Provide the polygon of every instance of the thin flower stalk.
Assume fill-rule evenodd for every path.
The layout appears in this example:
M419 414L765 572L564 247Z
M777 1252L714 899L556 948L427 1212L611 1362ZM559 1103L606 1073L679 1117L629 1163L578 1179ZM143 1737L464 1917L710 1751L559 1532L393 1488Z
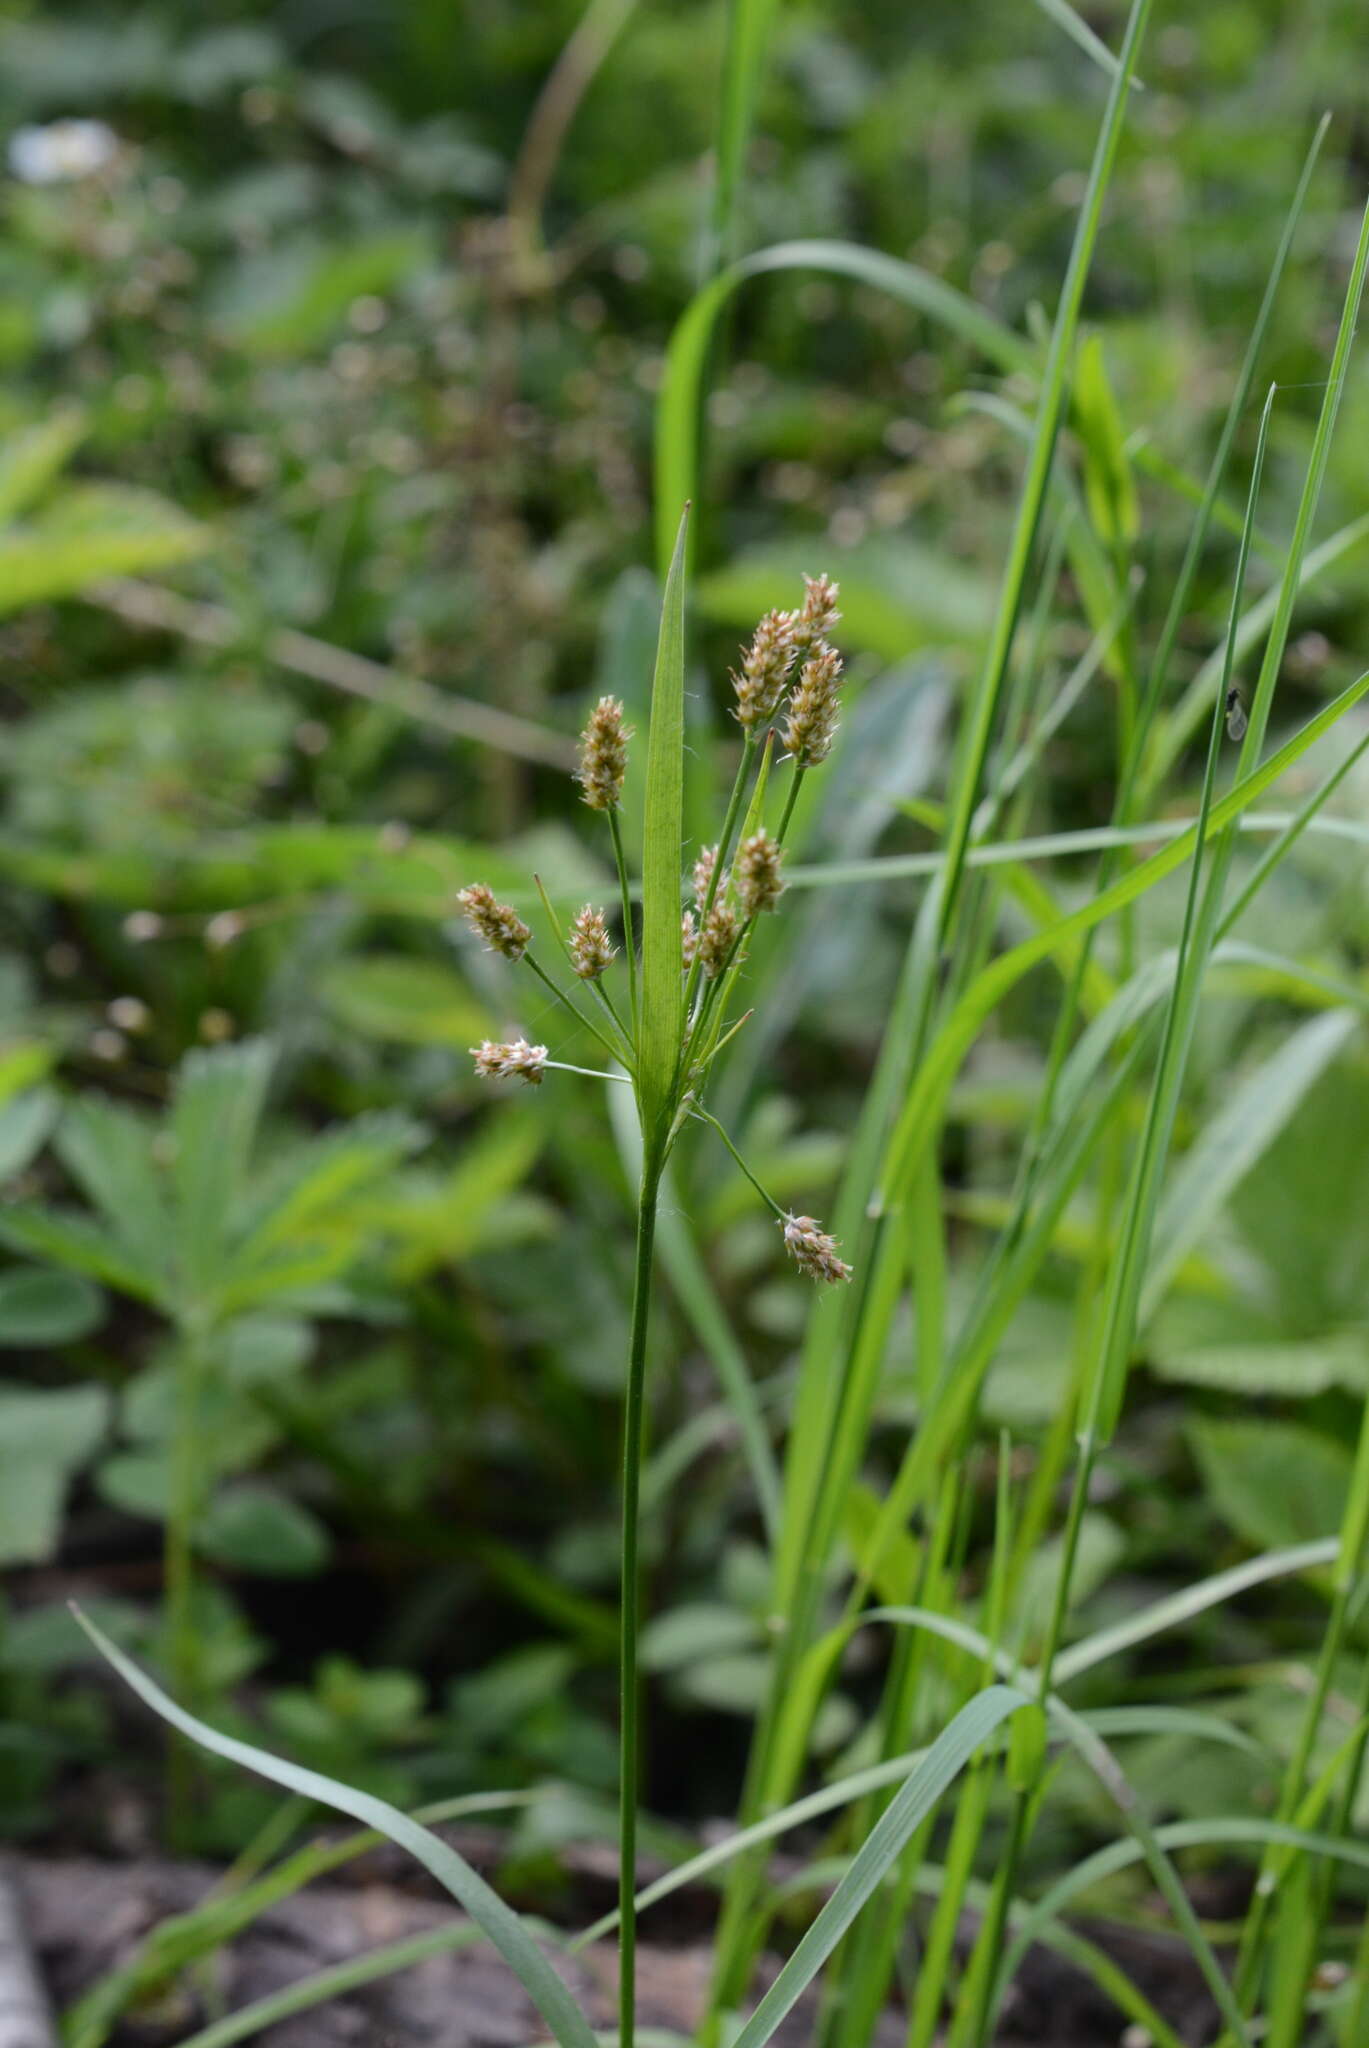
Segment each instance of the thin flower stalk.
M477 1074L539 1087L550 1070L630 1080L637 1092L644 1144L637 1198L634 1272L623 1417L620 1674L619 1971L620 2043L632 2048L635 2024L635 1895L640 1711L638 1673L640 1609L639 1512L646 1411L646 1373L656 1219L662 1175L676 1135L691 1115L710 1123L777 1221L786 1249L802 1271L821 1283L839 1284L851 1276L835 1241L815 1219L782 1209L765 1191L719 1124L697 1102L705 1071L745 1018L726 1028L727 1001L755 918L777 907L783 892L782 831L772 836L761 819L770 757L769 722L777 715L796 660L811 664L835 618L835 585L823 577L806 579L804 606L797 612L772 611L762 620L734 678L742 752L717 842L696 855L690 880L694 905L682 913L682 951L685 973L679 1046L660 1059L660 1003L654 1006L655 1036L644 1038L646 986L642 981L619 812L628 766L628 731L619 699L601 697L584 727L577 775L586 805L607 815L618 876L630 997L628 1021L621 1019L607 987L618 957L602 909L585 903L565 932L538 880L550 927L574 978L605 1006L608 1022L602 1031L540 964L529 928L482 883L467 886L457 904L486 947L525 965L627 1073L604 1074L551 1059L547 1047L520 1039L472 1047ZM651 869L644 887L643 929L649 946L651 906ZM706 1024L709 1045L702 1058L694 1053ZM648 769L648 788L660 773L658 752ZM671 684L678 715L681 669ZM673 645L680 646L679 587Z

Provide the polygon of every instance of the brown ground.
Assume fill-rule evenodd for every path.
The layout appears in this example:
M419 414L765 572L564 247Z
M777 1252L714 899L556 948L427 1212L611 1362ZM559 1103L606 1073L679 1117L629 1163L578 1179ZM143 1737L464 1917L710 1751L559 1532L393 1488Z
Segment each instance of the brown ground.
M501 1960L484 1947L435 1957L274 2027L256 2038L267 2048L521 2048L542 2033L533 2008ZM157 1920L194 1904L214 1879L209 1868L148 1858L121 1864L85 1858L37 1858L18 1866L29 1931L54 2002L63 2006L114 1964L128 1959ZM382 1860L358 1883L321 1883L264 1914L215 1964L212 1994L217 2011L230 2010L375 1947L450 1923L451 1908L396 1881ZM1049 1956L1037 1954L1017 1986L999 2038L1002 2048L1118 2048L1125 2023L1088 1983ZM684 1917L674 1946L645 1946L640 1953L640 2024L688 2033L708 1982L709 1945ZM1129 1938L1120 1959L1189 2042L1208 2039L1209 2008L1179 1954L1164 1941ZM168 2048L211 2017L204 1996L182 1991L176 2005L120 2029L118 2048ZM559 1967L598 2025L614 2025L615 1952L608 1942ZM812 2038L813 2005L800 2005L776 2038L779 2048L805 2048ZM877 2048L902 2048L902 2015L890 2013Z

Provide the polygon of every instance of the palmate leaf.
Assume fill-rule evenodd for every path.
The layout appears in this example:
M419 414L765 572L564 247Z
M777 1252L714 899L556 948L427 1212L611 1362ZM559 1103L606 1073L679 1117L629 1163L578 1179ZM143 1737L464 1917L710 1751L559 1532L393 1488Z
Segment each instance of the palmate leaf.
M180 1708L75 1607L72 1612L95 1646L135 1693L157 1714L193 1742L299 1796L344 1813L375 1830L414 1856L470 1915L509 1964L562 2048L597 2048L588 2021L519 1918L452 1847L435 1834L387 1802L216 1731Z
M166 568L205 552L211 543L210 532L156 494L135 487L91 484L66 487L32 524L0 532L0 616L29 604L70 596L110 577Z
M216 1285L232 1218L243 1184L264 1105L275 1052L268 1042L259 1039L188 1055L178 1072L172 1110L173 1160L177 1248L182 1279L190 1300L204 1305Z

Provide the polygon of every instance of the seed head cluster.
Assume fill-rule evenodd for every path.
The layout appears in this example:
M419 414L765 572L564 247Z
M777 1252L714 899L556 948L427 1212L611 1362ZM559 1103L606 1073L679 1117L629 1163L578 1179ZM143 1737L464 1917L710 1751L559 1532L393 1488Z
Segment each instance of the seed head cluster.
M593 809L605 811L615 808L620 801L627 768L627 742L633 730L624 723L624 708L621 700L611 696L602 696L593 710L581 737L580 763L576 776L582 786L584 801Z
M577 914L572 925L568 947L575 974L585 981L595 981L608 967L616 955L616 948L610 943L603 912L586 904Z
M716 979L729 963L740 930L737 910L719 895L714 902L698 936L698 957L702 974L709 979Z
M763 912L775 909L785 886L781 873L783 850L779 842L762 827L741 842L735 864L735 886L744 916L749 918Z
M839 1257L837 1239L822 1230L815 1218L790 1213L781 1218L785 1246L802 1271L814 1279L829 1284L838 1284L850 1280L853 1268Z
M732 678L737 701L734 714L747 733L752 734L765 727L776 713L796 657L794 613L771 609L761 620L749 646L744 653L740 672L733 672Z
M836 603L839 593L839 585L823 572L816 577L804 577L805 601L795 620L794 636L795 652L798 659L803 660L828 638L829 634L842 617Z
M801 768L819 765L830 753L839 722L842 663L839 653L823 643L805 662L789 700L782 737L785 750Z
M703 1077L713 1056L732 1033L725 1031L730 972L742 956L753 919L776 908L785 888L782 841L762 825L743 831L733 852L732 823L742 809L746 781L756 771L752 802L757 813L770 758L768 738L763 768L754 759L766 727L779 723L784 749L800 772L828 758L839 725L842 660L827 638L840 619L837 583L822 574L804 578L804 601L797 611L771 610L761 619L734 675L735 714L749 741L728 815L727 843L700 849L688 878L693 903L681 916L682 953L689 975L682 1045L688 1082L677 1084L668 1144L688 1113L701 1111ZM617 957L603 909L587 903L576 913L566 938L556 932L564 963L605 1014L596 1023L567 989L558 987L530 951L531 929L482 882L461 889L455 904L488 949L531 967L640 1087L643 1053L637 1028L637 982L633 979L632 1030L624 1023L607 989L596 986ZM576 779L590 808L613 813L622 798L631 730L618 697L599 697L582 733ZM773 1201L787 1251L803 1273L824 1284L839 1285L853 1274L834 1239L813 1217L781 1211ZM506 1042L486 1040L470 1049L477 1075L539 1086L549 1065L548 1049L520 1038ZM624 943L635 975L634 919L619 835L613 834L623 893ZM796 778L788 793L787 821L797 786Z
M529 1085L540 1086L548 1057L548 1048L519 1039L511 1042L484 1041L477 1047L470 1048L475 1064L476 1075L486 1078L508 1078L516 1076Z
M490 889L484 884L476 883L463 888L456 897L456 905L487 948L515 962L522 957L533 934L510 906L498 903Z

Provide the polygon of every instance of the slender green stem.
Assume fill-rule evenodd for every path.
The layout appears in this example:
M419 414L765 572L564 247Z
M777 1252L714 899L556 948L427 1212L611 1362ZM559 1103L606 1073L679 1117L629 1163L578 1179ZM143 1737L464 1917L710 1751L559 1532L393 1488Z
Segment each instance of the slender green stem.
M638 969L630 883L617 806L611 806L607 812L614 851L620 891L623 938L629 985L629 1003L632 1022L632 1036L635 1041L639 1026Z
M722 1123L708 1111L696 1105L691 1110L692 1116L711 1125L722 1139L724 1144L745 1177L764 1202L781 1221L785 1220L786 1212L769 1194L751 1170L731 1139Z
M564 991L560 989L529 951L522 956L524 962L544 984L552 994L600 1044L612 1059L626 1064L624 1049L609 1038L596 1024Z
M776 835L777 839L782 845L807 771L804 764L796 762L793 773L786 796L785 803Z
M635 2032L636 1872L636 1837L639 1764L639 1708L638 1643L640 1612L638 1541L640 1478L644 1447L644 1398L653 1252L659 1189L664 1160L661 1150L649 1145L643 1159L638 1205L632 1314L624 1407L621 1554L619 1902L620 1919L619 2048L633 2048Z

